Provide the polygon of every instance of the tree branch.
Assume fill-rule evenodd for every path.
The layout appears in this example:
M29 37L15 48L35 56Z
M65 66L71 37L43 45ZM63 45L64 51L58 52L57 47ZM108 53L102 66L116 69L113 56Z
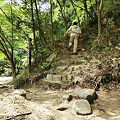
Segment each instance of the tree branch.
M0 9L5 16L9 21L10 22L11 22L13 26L16 26L9 18L6 14L2 9L1 7ZM29 38L28 34L26 34L24 30L20 27L19 27L26 36L28 38Z

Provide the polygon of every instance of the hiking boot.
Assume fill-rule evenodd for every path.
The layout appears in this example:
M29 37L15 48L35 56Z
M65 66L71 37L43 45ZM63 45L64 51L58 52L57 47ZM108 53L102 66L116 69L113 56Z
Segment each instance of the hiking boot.
M69 52L71 48L71 47L70 45L67 49Z
M72 55L78 55L78 53L72 53Z

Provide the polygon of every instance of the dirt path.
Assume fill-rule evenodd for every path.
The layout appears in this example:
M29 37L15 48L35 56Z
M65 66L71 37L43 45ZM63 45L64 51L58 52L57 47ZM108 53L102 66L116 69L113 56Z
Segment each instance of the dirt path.
M72 108L72 103L73 105L74 100L70 102L66 102L68 101L62 99L64 95L68 95L68 94L77 90L78 90L78 88L76 89L67 90L61 91L39 91L39 89L37 89L33 90L31 89L29 90L33 92L30 92L27 97L31 100L30 101L36 102L47 108L50 112L51 113L52 113L51 117L53 118L52 120L87 120L120 120L120 93L119 95L120 90L102 91L98 91L97 93L99 97L98 98L95 102L95 103L91 105L93 110L93 113L90 115L85 116L77 115L76 114ZM63 111L59 111L56 109L61 107L67 107L69 108Z
M10 118L13 118L10 120L120 120L120 87L115 87L111 90L104 90L97 91L98 99L92 104L91 105L93 112L91 115L84 115L86 116L76 114L72 107L74 100L75 102L74 98L73 100L69 102L65 99L64 98L63 100L64 96L68 95L72 92L74 92L80 89L81 88L77 88L66 90L54 90L56 91L50 90L43 90L37 86L38 87L26 89L27 93L26 99L23 97L16 94L10 94L15 90L12 88L1 88L0 91L0 106L1 104L0 111L0 120L6 120ZM5 81L1 80L2 84L1 82L2 85L11 80L9 79L5 79L3 80ZM60 108L67 108L63 110L57 110ZM14 117L12 116L17 115L19 116ZM27 113L31 113L28 115L26 115ZM22 115L22 114L26 114L24 115Z
M0 77L0 85L3 84L5 84L9 82L14 78L11 77Z
M94 103L94 104L91 105L93 112L91 115L81 116L83 115L77 115L73 109L72 106L72 105L74 101L73 99L71 102L66 101L63 96L67 95L72 92L78 90L79 88L74 89L57 91L53 91L49 90L49 91L42 90L39 88L29 88L31 89L27 89L27 94L26 99L23 97L16 95L11 94L12 90L13 91L15 90L5 89L1 89L0 98L0 106L1 104L0 111L0 120L5 120L5 118L9 118L11 117L6 115L17 115L25 113L33 113L28 115L24 115L17 117L16 117L11 120L120 120L120 89L113 90L107 91L98 91L97 93L99 97L98 98ZM56 109L63 107L68 108L66 109L61 111Z

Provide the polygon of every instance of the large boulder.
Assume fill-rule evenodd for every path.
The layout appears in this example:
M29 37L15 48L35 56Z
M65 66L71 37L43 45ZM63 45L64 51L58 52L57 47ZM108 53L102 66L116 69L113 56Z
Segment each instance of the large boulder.
M85 99L89 101L91 104L97 97L97 95L95 90L93 89L82 89L80 90L75 92L71 94L73 97L74 98L76 98L79 99L77 98L81 99Z
M79 100L76 100L73 104L73 108L78 115L88 115L92 113L92 110L90 105L88 101L83 99Z

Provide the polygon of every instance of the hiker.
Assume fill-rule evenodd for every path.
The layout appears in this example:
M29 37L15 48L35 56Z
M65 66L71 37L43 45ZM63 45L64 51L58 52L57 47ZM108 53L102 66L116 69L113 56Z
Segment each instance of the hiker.
M70 33L70 37L68 50L70 50L71 46L72 48L72 43L74 43L73 51L72 55L77 55L77 51L78 37L80 37L81 39L82 35L81 30L77 24L77 22L74 22L72 27L71 25L70 27L66 32L64 35L65 36L68 34L66 33Z

